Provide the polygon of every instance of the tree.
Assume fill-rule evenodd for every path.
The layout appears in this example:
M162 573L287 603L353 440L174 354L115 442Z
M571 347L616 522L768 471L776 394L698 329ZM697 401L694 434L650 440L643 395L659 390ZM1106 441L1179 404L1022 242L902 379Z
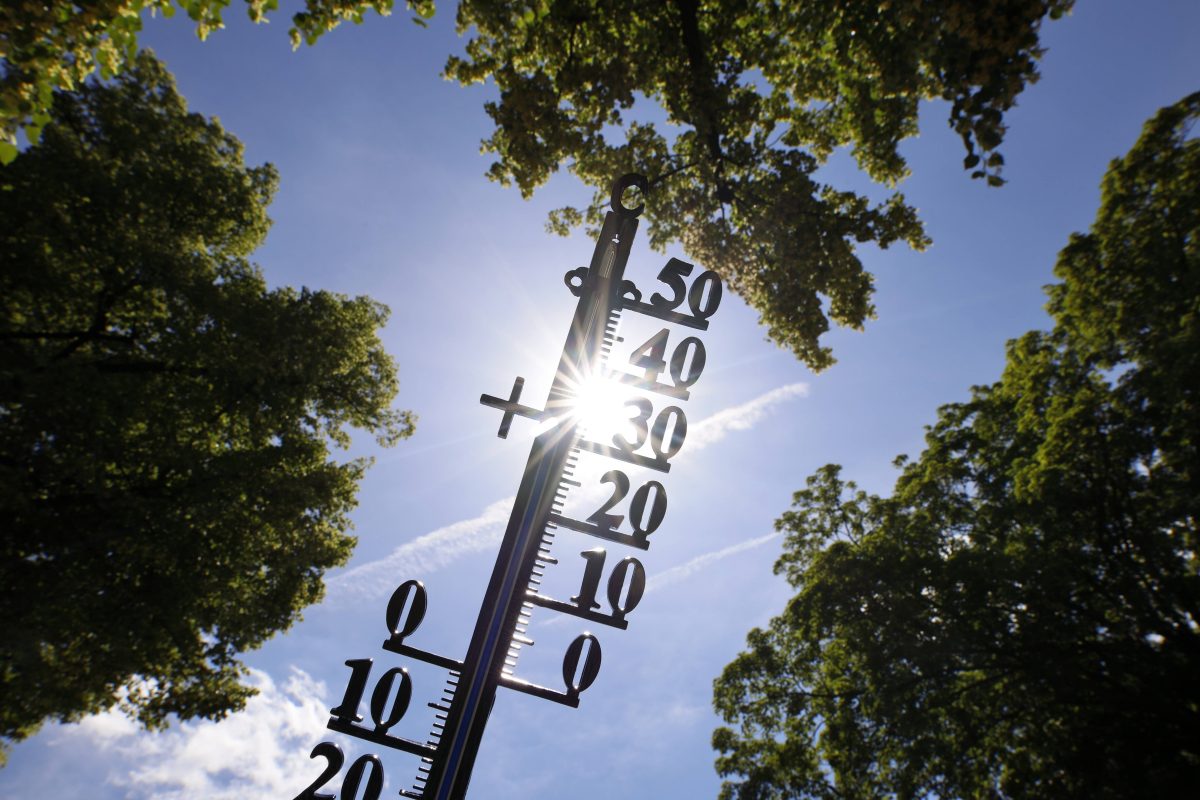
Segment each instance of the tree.
M44 125L49 121L52 93L59 89L71 90L98 71L104 78L112 77L133 64L138 50L137 37L144 13L174 16L176 2L196 24L201 39L223 26L222 15L230 0L96 0L84 3L71 0L47 0L43 2L13 2L0 5L0 57L4 66L0 79L0 163L10 163L17 155L16 132L23 127L29 139L36 142ZM289 32L294 48L304 41L310 44L345 20L361 23L365 13L372 10L383 16L389 15L395 0L305 0L305 10L294 14ZM260 23L278 8L278 0L245 0L249 18ZM433 0L405 0L419 24L434 14Z
M483 148L498 155L488 175L529 195L562 166L598 190L591 208L563 208L551 215L550 229L563 234L585 221L597 228L612 180L623 172L641 172L652 179L645 215L652 245L680 242L690 257L719 272L759 312L770 336L817 371L833 363L832 352L819 341L832 321L859 330L872 315L873 279L854 252L857 243L928 245L916 212L898 192L882 203L822 183L816 171L834 151L847 145L870 178L891 188L908 173L897 145L917 132L919 101L938 98L949 103L949 123L966 145L965 167L990 184L1000 185L1005 114L1027 84L1036 81L1040 23L1068 12L1074 0L928 0L765 2L758 0L687 0L653 3L630 0L461 0L456 13L460 33L474 32L464 57L450 57L445 75L464 84L494 80L501 97L486 106L497 127ZM0 160L15 158L15 127L23 121L34 139L53 87L69 87L100 66L105 76L119 71L135 51L140 12L171 11L171 0L115 0L84 6L58 0L47 3L19 3L0 11L0 56L6 60L0 95ZM312 42L345 18L359 23L368 9L387 14L394 0L306 0L306 10L293 17L292 40ZM219 26L226 0L181 1L203 35ZM418 22L433 15L435 0L406 0ZM276 6L274 0L247 0L250 17L259 21Z
M346 562L355 540L345 533L364 459L335 463L328 446L349 444L348 426L364 429L386 445L411 432L411 416L388 408L396 393L396 370L376 335L388 311L368 298L268 286L248 257L265 236L276 173L270 165L246 168L241 144L213 121L187 111L164 68L143 54L133 69L109 85L90 83L75 93L58 93L42 140L0 174L0 455L0 736L19 741L47 718L71 720L119 702L148 726L163 726L170 714L216 718L241 706L252 691L238 682L245 671L237 656L287 627L323 593L323 570Z
M1090 234L1073 236L1055 266L1061 283L1048 287L1054 330L1030 333L1008 344L1007 367L998 383L973 389L970 401L943 407L918 460L905 462L891 497L868 496L829 465L813 475L777 526L788 535L776 567L798 591L781 615L748 635L748 645L715 682L715 706L727 722L713 736L725 798L1012 797L1191 797L1200 778L1200 372L1200 144L1190 133L1200 114L1200 92L1156 114L1129 155L1114 162L1104 180L1102 205Z
M838 148L849 145L858 163L875 181L892 186L907 174L898 143L917 132L918 103L934 97L950 102L950 123L966 145L965 167L994 185L1001 183L1003 116L1027 83L1036 80L1040 22L1068 11L1073 0L938 0L767 2L741 0L647 3L634 0L534 0L517 4L500 0L461 0L458 10L459 32L475 31L463 57L451 57L445 73L462 84L493 79L501 96L486 106L497 127L483 148L498 155L488 175L529 195L562 166L599 190L591 209L565 208L552 215L550 228L562 233L586 220L596 227L611 180L627 171L643 172L652 182L644 213L653 246L679 240L690 257L717 271L759 311L771 337L816 370L832 364L831 351L818 343L830 320L857 329L872 315L873 282L855 253L855 243L874 242L882 248L900 240L919 250L928 243L916 213L898 193L874 207L865 197L822 184L815 171ZM666 113L641 113L647 99ZM611 142L613 132L624 134L624 143Z

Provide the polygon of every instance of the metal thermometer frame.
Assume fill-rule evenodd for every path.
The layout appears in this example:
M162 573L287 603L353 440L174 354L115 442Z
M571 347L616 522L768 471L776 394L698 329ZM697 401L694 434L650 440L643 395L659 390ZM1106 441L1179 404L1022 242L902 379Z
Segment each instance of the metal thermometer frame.
M555 498L576 439L576 419L569 413L574 387L600 363L613 316L620 308L621 284L642 206L630 210L621 205L621 193L630 186L647 187L644 177L626 175L614 187L611 211L606 216L543 412L505 407L506 413L554 420L553 424L535 438L458 681L458 687L448 711L437 752L427 779L427 796L436 800L461 800L465 795L476 753L499 686L506 681L502 671L509 646L527 602L525 588L530 582ZM485 395L480 401L489 404L492 398Z

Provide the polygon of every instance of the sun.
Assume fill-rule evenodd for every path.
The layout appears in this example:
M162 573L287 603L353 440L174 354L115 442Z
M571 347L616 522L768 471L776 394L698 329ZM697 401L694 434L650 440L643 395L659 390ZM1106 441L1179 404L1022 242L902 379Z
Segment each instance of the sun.
M626 432L631 426L631 414L627 404L629 396L628 389L612 378L603 370L582 377L573 388L569 414L573 417L584 435L595 441L607 441L617 434Z

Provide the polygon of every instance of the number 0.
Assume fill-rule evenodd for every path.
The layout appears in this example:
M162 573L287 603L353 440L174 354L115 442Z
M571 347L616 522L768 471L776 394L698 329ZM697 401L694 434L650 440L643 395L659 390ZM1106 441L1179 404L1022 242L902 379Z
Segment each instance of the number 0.
M365 772L370 769L365 788L361 800L379 800L383 785L383 767L378 757L374 755L363 755L358 758L347 771L342 787L341 800L359 800L358 793Z
M638 538L644 538L658 529L664 518L667 508L667 498L664 486L657 481L651 480L639 488L635 493L630 506L630 523ZM650 503L649 515L646 514L646 504ZM653 489L653 501L650 500L650 494Z
M688 303L694 315L701 319L706 319L714 314L719 306L722 296L722 286L719 276L714 272L709 270L699 275L692 284L688 293ZM706 294L705 290L706 286L708 290Z
M670 363L670 370L673 381L676 387L686 389L693 385L699 378L706 364L706 352L703 342L696 337L687 337L675 348ZM691 357L690 364L686 362L690 353Z
M682 447L687 431L687 421L683 412L678 406L671 406L666 408L657 416L650 434L652 449L661 460L667 460L675 456ZM672 426L670 439L664 443L666 438L668 425Z

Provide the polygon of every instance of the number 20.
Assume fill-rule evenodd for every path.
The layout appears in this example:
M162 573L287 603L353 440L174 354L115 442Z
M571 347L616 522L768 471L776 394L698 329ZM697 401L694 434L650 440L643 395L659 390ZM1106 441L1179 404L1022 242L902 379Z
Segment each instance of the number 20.
M664 486L659 481L651 480L643 485L635 492L630 505L630 524L637 538L643 539L653 533L662 524L667 508L667 497ZM630 488L629 478L621 470L612 470L601 476L601 482L613 484L613 495L596 511L587 520L602 528L611 530L620 526L625 516L607 513L624 499ZM649 512L647 516L647 504L649 504Z
M341 800L358 800L359 789L365 774L370 770L361 800L379 800L383 786L383 767L378 757L374 755L363 755L353 762L347 772L341 788ZM344 756L340 748L332 742L324 741L316 745L311 753L310 758L324 757L328 762L321 775L292 800L335 800L335 795L316 792L339 772L344 762Z

